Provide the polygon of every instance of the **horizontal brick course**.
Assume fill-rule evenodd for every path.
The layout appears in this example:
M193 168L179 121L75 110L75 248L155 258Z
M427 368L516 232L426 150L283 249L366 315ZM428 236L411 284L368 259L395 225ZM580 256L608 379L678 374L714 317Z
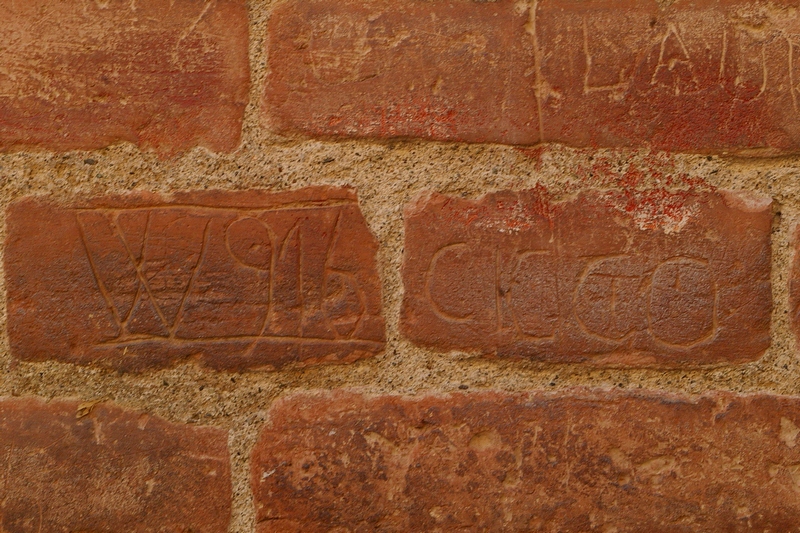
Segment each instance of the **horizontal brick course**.
M793 398L715 394L691 398L656 393L572 392L519 394L495 392L416 397L374 396L337 391L296 394L276 401L252 457L252 485L256 500L257 533L345 531L557 531L561 532L794 531L800 521L800 445L800 402Z
M275 131L320 136L373 137L417 137L440 140L529 144L549 141L589 147L651 146L658 149L703 152L765 150L772 153L800 149L800 18L790 2L767 3L738 0L704 0L690 4L674 3L665 8L657 1L595 0L576 2L566 0L414 2L383 0L290 0L278 6L270 19L268 39L269 71L262 107L268 123Z
M170 199L146 194L85 200L70 206L58 206L43 199L25 198L9 207L5 268L8 291L8 317L11 351L16 358L29 361L56 360L138 371L168 366L191 357L214 369L277 369L289 363L309 364L354 360L381 352L385 336L375 258L377 244L360 212L353 190L320 187L281 193L259 191L175 193Z
M110 0L96 1L0 0L0 106L0 149L40 149L61 150L97 148L126 140L168 155L197 145L218 151L231 151L238 145L249 86L247 13L244 0L218 0L210 3L190 0Z
M465 350L490 355L548 361L630 366L686 366L722 362L739 362L757 359L770 344L771 283L770 238L772 215L770 200L731 193L585 191L569 201L552 201L543 189L491 194L475 201L427 193L408 205L405 212L404 291L401 331L416 343L444 350Z
M134 533L153 533L169 531L190 531L200 533L227 533L231 510L231 483L226 431L218 429L177 425L137 412L124 410L107 404L81 404L75 401L54 401L49 403L33 398L0 398L0 454L3 466L0 470L0 531L6 533L123 531Z

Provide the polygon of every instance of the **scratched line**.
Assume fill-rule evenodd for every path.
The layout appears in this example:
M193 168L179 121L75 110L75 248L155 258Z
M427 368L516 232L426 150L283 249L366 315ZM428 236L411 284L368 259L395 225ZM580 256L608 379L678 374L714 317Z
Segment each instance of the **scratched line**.
M134 207L119 208L106 206L92 207L76 207L72 210L79 211L123 212L159 209L167 210L174 209L193 209L209 211L236 212L251 213L256 214L274 211L295 210L314 210L331 209L343 206L352 205L357 205L357 201L352 200L339 199L316 202L297 202L281 204L275 206L253 207L221 206L211 206L198 204L182 203L156 204L145 204Z
M201 269L209 247L211 219L206 222L203 234L201 247L197 261L192 270L190 278L187 284L186 290L182 296L174 322L170 329L170 336L174 337L178 328L180 327L183 317L186 303L193 289L198 273Z
M248 335L244 336L212 337L193 339L160 337L144 338L126 341L114 340L95 344L101 347L125 347L148 344L155 342L160 343L178 345L217 344L235 342L253 342L268 341L291 342L301 344L328 344L345 345L352 344L382 347L384 342L359 339L331 339L311 337L303 337L261 336Z

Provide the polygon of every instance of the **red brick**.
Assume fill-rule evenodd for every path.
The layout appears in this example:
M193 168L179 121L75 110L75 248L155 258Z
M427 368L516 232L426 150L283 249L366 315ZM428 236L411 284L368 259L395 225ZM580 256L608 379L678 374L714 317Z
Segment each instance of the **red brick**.
M0 0L0 34L4 35L0 51L0 150L21 149L69 150L98 148L125 140L167 155L199 145L218 151L232 151L239 143L241 126L249 89L248 24L245 0L217 0L209 3L195 0L73 0L54 2L48 0Z
M667 395L577 391L566 394L517 394L488 392L411 398L395 396L367 397L347 392L301 393L276 401L252 457L252 485L256 501L257 533L456 531L667 532L795 531L800 520L800 430L800 399L787 397L714 394L692 398Z
M693 3L620 0L571 0L408 2L380 0L290 0L276 9L271 19L268 49L270 70L263 100L269 123L276 131L317 136L402 137L527 144L561 142L576 146L622 147L647 145L659 149L698 152L762 150L776 152L800 149L800 16L789 1L699 0Z
M317 136L419 137L442 140L491 141L528 144L539 140L530 83L522 86L513 80L525 78L533 48L524 32L525 17L516 12L508 1L478 3L469 1L435 2L372 0L290 0L277 6L271 16L268 33L269 73L262 104L268 122L279 132L300 132Z
M95 199L63 207L39 198L26 198L12 204L8 211L5 265L8 294L8 325L12 355L26 361L56 360L99 365L134 371L167 366L190 357L216 369L279 368L290 362L310 364L332 361L350 361L379 353L385 344L379 280L375 262L377 243L367 227L353 190L321 187L282 193L260 191L175 193L170 199L147 194Z
M7 533L124 531L134 533L186 532L227 533L231 510L231 483L226 431L217 429L173 424L148 415L101 404L90 408L73 401L49 402L26 398L0 400L0 452L4 465L0 472L0 531Z
M581 362L602 365L673 367L754 360L769 346L771 305L770 263L771 201L724 192L617 192L587 191L572 199L554 202L542 189L519 192L499 192L475 201L426 194L407 206L405 215L404 298L401 314L401 331L416 343L442 350L464 350L502 357L519 357L542 361Z

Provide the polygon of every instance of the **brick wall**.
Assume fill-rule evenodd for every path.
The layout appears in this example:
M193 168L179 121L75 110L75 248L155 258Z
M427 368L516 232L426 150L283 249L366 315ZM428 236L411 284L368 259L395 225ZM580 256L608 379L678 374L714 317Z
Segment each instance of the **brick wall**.
M0 533L95 532L639 531L796 531L800 516L800 372L795 336L800 302L800 189L800 15L791 2L703 0L693 3L543 0L253 0L0 0L0 186L3 282L0 348Z

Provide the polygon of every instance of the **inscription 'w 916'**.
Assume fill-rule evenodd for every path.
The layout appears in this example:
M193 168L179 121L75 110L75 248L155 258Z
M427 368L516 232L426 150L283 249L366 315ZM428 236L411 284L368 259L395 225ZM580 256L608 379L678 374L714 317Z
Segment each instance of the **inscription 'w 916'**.
M129 199L65 210L27 199L11 208L8 266L12 344L20 358L41 358L49 351L40 340L47 329L63 327L61 349L68 350L70 360L100 361L122 369L160 366L196 354L210 366L231 369L282 365L294 361L350 360L381 351L385 337L380 307L380 291L374 261L376 245L363 220L353 194L348 190L320 189L277 195L258 193L195 193L171 202L158 203ZM33 221L55 219L61 223L35 235Z
M491 195L478 202L451 199L434 194L421 199L406 211L407 244L403 274L406 290L402 318L403 332L418 342L440 348L474 350L505 356L523 356L540 360L579 361L589 360L597 363L666 366L755 359L769 346L770 284L769 240L771 215L769 202L747 202L732 194L679 194L668 198L672 212L648 217L625 204L617 193L588 193L573 201L550 203L540 191Z

